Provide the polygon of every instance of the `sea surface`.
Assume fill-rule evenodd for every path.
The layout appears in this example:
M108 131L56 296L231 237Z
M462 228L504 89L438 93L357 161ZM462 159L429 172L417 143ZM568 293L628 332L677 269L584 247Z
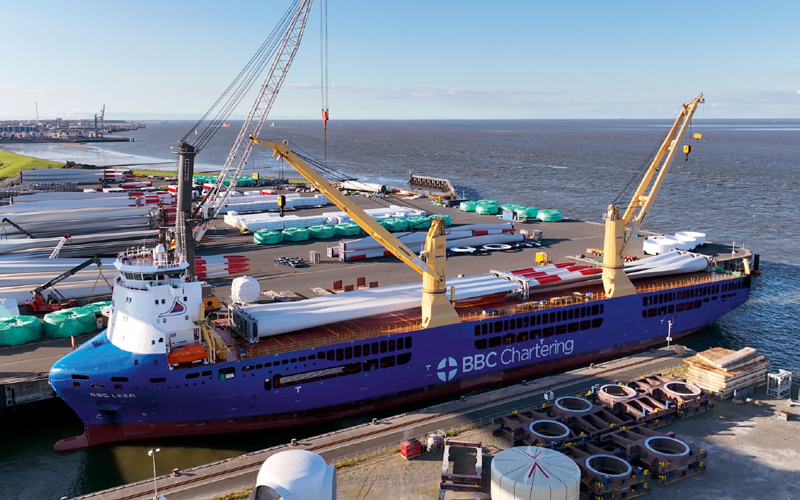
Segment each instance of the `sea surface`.
M328 165L344 176L402 187L410 172L447 178L470 199L484 198L562 210L565 217L600 222L607 204L616 199L657 148L670 124L669 120L524 120L510 121L331 121L328 128ZM800 378L800 223L800 153L800 120L706 120L696 117L690 134L702 133L702 141L693 141L688 161L677 157L645 225L646 229L666 233L683 230L702 231L712 241L748 248L761 255L762 276L754 278L750 301L684 341L696 350L719 346L735 349L751 345L770 358L772 369L792 369ZM240 435L150 441L129 445L106 446L60 454L51 451L55 440L81 433L80 423L63 404L53 402L0 419L0 490L3 498L57 499L152 477L152 462L146 450L158 445L157 466L159 474L240 454L361 421L357 419L284 431L270 431ZM120 134L135 138L135 142L72 146L12 144L2 148L47 159L175 171L175 157L169 148L193 126L192 122L147 123L146 129ZM261 137L277 140L289 139L291 145L320 160L324 156L321 123L314 121L281 121L262 130ZM197 158L198 170L213 171L222 165L242 123L233 122L233 127L223 129ZM283 162L277 163L266 150L256 149L244 172L277 177L297 176Z

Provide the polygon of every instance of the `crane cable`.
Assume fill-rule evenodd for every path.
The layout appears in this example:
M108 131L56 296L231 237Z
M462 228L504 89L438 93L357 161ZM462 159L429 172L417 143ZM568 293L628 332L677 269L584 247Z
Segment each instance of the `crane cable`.
M198 152L204 148L217 132L238 105L268 64L273 58L283 38L283 34L287 31L300 0L295 0L268 37L233 81L210 108L186 134L179 142L188 142L189 137L193 134L199 136L194 139L193 144ZM215 115L206 123L212 113L216 109Z
M327 15L327 0L320 1L320 10L321 14L320 21L320 50L321 80L321 115L323 122L323 135L324 161L327 161L327 124L329 117L328 92L328 38Z

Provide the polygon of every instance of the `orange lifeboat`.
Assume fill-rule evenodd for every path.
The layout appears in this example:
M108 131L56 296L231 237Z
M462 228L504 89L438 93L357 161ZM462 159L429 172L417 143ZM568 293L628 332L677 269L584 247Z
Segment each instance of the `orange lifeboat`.
M193 343L188 345L179 347L172 349L168 356L168 363L171 364L190 363L207 357L207 353L201 343Z

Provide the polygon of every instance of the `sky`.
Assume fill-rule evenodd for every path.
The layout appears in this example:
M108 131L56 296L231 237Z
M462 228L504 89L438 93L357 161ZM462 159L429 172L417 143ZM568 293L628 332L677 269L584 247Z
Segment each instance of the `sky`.
M666 2L611 1L329 0L328 17L329 104L331 119L515 119L673 118L680 104L705 93L704 118L800 118L800 4L795 0ZM291 0L185 0L118 2L86 0L78 2L26 0L5 3L2 8L4 50L0 52L0 119L34 119L38 102L39 118L90 118L105 104L107 119L186 119L200 117L237 75L291 5ZM320 77L320 0L313 7L301 45L269 119L319 119L321 106ZM234 117L244 117L255 98L255 92L243 100Z

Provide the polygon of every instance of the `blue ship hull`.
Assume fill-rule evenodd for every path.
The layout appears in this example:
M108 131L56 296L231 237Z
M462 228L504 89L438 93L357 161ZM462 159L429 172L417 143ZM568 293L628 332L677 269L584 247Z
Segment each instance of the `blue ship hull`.
M746 276L541 310L530 310L450 325L235 361L170 370L165 355L143 355L124 351L110 343L103 332L56 363L49 374L52 386L77 414L86 428L83 435L58 442L57 451L111 442L167 436L209 434L291 426L397 406L512 379L516 379L630 353L664 343L670 328L674 339L703 328L748 299L750 278Z

